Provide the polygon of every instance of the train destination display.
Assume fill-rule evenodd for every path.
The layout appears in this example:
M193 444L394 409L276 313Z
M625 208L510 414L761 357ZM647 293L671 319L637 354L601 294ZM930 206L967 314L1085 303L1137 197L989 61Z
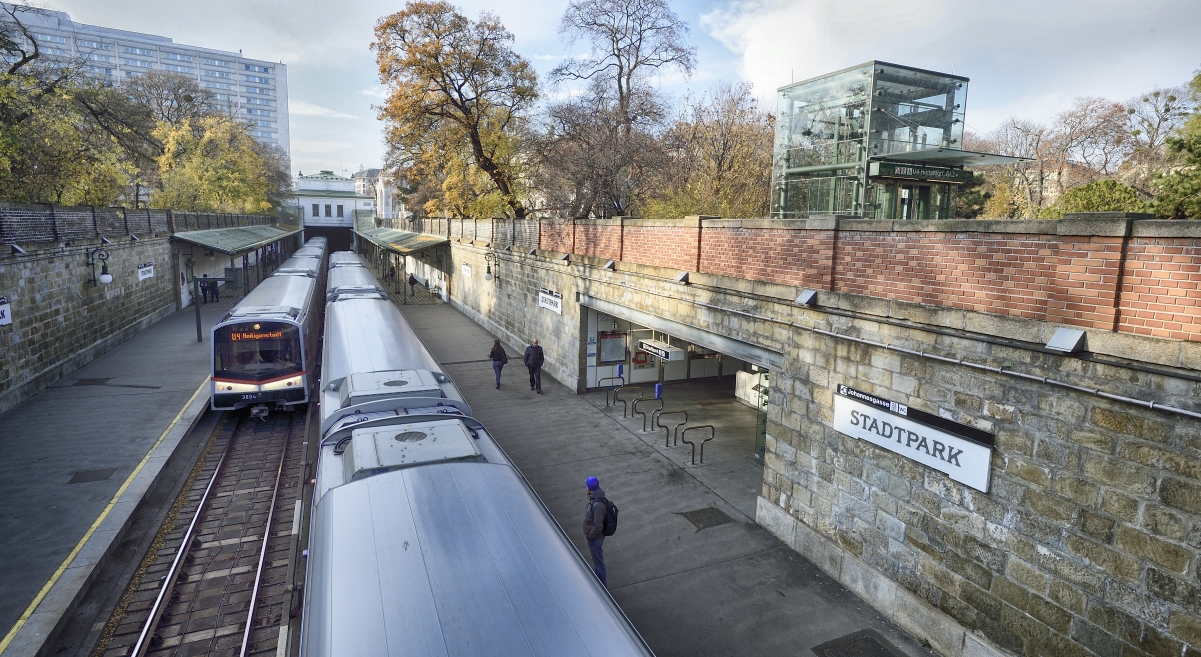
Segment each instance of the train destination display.
M911 419L907 405L883 399L839 384L834 401L834 429L854 438L865 440L947 474L952 479L983 492L988 492L991 470L990 462L992 449L987 445L970 438L959 436ZM960 425L967 429L980 430Z

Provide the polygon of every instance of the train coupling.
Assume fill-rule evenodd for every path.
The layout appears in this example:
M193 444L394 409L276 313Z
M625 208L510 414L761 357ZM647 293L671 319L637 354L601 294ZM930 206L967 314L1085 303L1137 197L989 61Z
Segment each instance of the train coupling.
M257 418L264 421L268 415L269 411L268 406L264 404L254 406L250 408L250 414L252 418Z

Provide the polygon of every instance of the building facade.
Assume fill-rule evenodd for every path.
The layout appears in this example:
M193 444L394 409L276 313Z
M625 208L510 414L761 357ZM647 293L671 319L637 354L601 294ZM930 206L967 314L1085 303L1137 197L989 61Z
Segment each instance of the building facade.
M399 186L403 184L403 178L398 178L399 169L388 170L384 169L371 168L361 170L353 175L356 193L374 198L374 209L379 217L387 219L402 218L406 217L404 204L398 198Z
M242 119L252 126L252 135L261 142L279 147L288 155L290 141L289 130L287 69L285 64L244 57L241 52L232 52L174 43L172 38L75 22L63 11L21 12L21 17L38 41L39 48L47 57L84 61L86 72L115 82L122 78L140 76L151 70L166 71L193 78L203 87L213 92L217 100L232 105Z
M374 208L374 197L356 192L356 183L354 179L337 175L327 169L311 175L298 174L295 186L296 200L306 227L352 228L356 210L371 212Z
M961 150L969 78L874 61L780 88L776 139L773 162L772 216L778 218L805 218L813 214L835 214L881 219L908 219L929 220L953 218L955 188L972 180L973 173L964 167L1019 161L1015 158Z

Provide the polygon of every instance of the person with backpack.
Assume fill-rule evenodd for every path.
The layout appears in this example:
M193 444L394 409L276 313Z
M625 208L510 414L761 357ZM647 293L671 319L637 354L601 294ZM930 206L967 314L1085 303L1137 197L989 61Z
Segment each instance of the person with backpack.
M508 358L504 348L501 344L499 340L495 340L492 348L489 354L495 374L496 385L496 389L499 389L501 384L501 374L503 366L508 363Z
M607 590L607 573L603 558L603 546L604 538L615 533L617 522L617 507L605 497L605 493L599 486L599 480L594 476L589 476L586 480L589 501L586 510L583 526L596 576Z
M541 386L541 369L544 363L544 351L536 338L526 349L523 357L523 361L529 372L530 378L530 389L535 390L540 394L542 393Z
M407 282L410 288L410 296L415 296L415 287L419 281L414 277L416 275L410 274L408 278Z
M209 291L209 282L206 280L200 280L199 286L201 293L203 297L203 303L208 303ZM207 279L209 275L204 274L202 279Z

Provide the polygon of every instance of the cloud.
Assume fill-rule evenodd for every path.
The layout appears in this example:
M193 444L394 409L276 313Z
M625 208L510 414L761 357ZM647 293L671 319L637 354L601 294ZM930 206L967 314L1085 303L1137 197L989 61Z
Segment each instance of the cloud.
M293 152L305 154L324 154L336 152L344 149L353 148L355 144L339 141L305 140L291 139L291 147Z
M359 91L360 94L386 100L388 96L385 87L376 87L374 88L367 88Z
M289 113L293 115L312 116L316 116L330 118L353 119L361 119L361 117L351 114L341 112L299 99L289 99Z

